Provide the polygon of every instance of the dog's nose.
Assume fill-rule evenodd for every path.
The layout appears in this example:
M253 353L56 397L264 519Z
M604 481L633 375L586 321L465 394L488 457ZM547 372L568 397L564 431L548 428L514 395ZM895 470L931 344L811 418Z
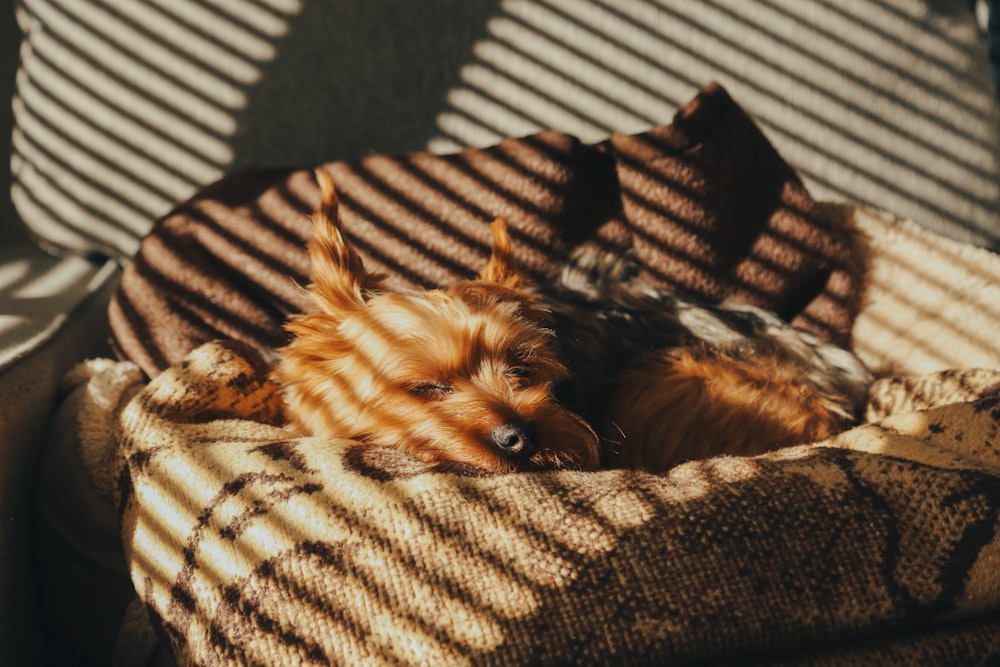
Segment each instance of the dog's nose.
M494 444L506 454L518 457L529 457L537 451L537 443L536 430L534 424L530 422L503 423L492 430L490 436Z

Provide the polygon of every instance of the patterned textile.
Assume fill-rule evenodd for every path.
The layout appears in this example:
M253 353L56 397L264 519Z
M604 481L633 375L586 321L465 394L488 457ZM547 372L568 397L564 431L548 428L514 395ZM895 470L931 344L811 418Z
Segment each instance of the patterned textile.
M879 665L976 664L1000 657L1000 495L1000 458L994 445L1000 425L1000 371L943 372L916 379L879 381L872 390L872 421L820 444L796 447L755 458L721 458L681 465L662 477L633 471L569 472L483 476L426 466L398 451L354 446L349 442L297 437L279 428L281 404L258 353L242 344L207 344L149 384L124 411L123 535L134 585L182 664L713 664L739 658L740 664Z
M865 424L827 442L790 448L757 458L719 458L680 466L660 477L634 471L566 472L489 476L419 463L403 453L296 435L282 428L281 404L260 352L284 341L280 322L303 304L296 284L308 280L304 243L317 192L308 170L235 175L202 192L158 224L123 277L110 313L116 349L153 379L122 413L119 485L123 540L135 590L183 664L473 663L478 664L975 664L1000 657L1000 545L997 539L999 460L993 448L1000 418L1000 371L948 370L876 383ZM552 132L442 158L423 154L326 165L338 179L348 233L367 261L402 284L431 286L465 277L479 269L489 251L485 223L498 214L508 217L523 266L535 277L548 276L580 244L624 245L634 248L650 279L711 300L736 297L775 309L797 324L846 343L857 319L869 362L967 368L968 358L1000 370L996 346L978 331L995 331L998 314L969 285L1000 286L1000 268L994 255L962 252L895 221L813 202L797 178L728 96L713 85L680 112L672 125L592 146ZM950 327L939 334L927 313L948 311ZM855 224L875 239L870 253ZM913 319L901 303L921 306ZM876 290L862 300L868 276Z
M326 164L337 184L344 228L368 266L402 284L434 287L471 277L483 267L490 251L487 224L499 215L507 218L519 267L532 278L551 277L571 250L585 243L633 247L652 281L712 301L732 296L775 311L796 324L846 344L862 299L865 251L850 226L818 205L756 126L722 88L712 84L679 111L673 123L636 136L617 135L598 145L587 145L567 135L549 132L443 157L424 153ZM136 362L151 378L202 343L221 337L268 348L284 343L283 320L306 306L299 286L308 282L307 215L318 205L318 190L310 169L235 174L204 190L158 223L124 273L110 310L113 342L120 357Z

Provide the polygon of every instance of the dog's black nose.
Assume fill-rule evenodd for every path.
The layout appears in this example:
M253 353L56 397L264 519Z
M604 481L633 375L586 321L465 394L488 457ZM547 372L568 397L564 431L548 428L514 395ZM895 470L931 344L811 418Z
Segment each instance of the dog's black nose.
M537 443L536 430L534 424L530 422L503 423L492 430L490 436L496 446L508 455L527 458L537 452Z

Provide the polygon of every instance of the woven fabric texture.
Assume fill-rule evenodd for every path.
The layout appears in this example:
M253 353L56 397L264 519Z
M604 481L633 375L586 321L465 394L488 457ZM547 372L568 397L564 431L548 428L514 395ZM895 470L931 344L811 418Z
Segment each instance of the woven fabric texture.
M696 664L740 658L743 664L979 664L1000 652L1000 545L996 542L1000 461L992 445L1000 428L1000 372L944 372L912 380L882 380L872 389L872 421L826 442L787 449L756 458L722 458L680 465L662 477L633 471L573 472L477 476L427 466L399 451L360 446L347 441L296 437L281 429L281 400L259 356L246 345L206 344L152 382L124 411L123 536L134 585L182 664Z

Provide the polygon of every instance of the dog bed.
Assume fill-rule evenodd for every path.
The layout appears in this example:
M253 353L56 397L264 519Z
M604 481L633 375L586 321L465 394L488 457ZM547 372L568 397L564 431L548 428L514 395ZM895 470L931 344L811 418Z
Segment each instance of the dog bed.
M427 466L398 451L362 447L348 441L298 437L284 428L277 388L267 380L267 350L283 342L281 321L304 304L297 285L308 281L304 242L316 191L308 170L233 175L201 193L158 223L125 273L110 312L115 345L123 361L95 366L90 380L114 395L83 413L92 431L87 459L99 485L119 501L127 565L143 609L180 664L828 664L975 664L1000 657L1000 459L996 450L1000 408L1000 357L992 336L1000 325L1000 260L992 253L951 242L878 212L815 203L751 121L719 87L710 85L667 126L591 146L552 132L452 156L378 156L327 165L338 181L348 233L367 261L402 284L432 286L474 274L488 254L487 222L498 214L510 220L519 259L532 277L548 276L573 247L590 243L635 249L650 280L708 299L738 298L771 308L802 327L850 345L887 375L873 387L864 424L830 440L785 449L755 458L726 457L684 464L659 477L637 471L559 472L484 476ZM118 450L99 448L116 438Z

